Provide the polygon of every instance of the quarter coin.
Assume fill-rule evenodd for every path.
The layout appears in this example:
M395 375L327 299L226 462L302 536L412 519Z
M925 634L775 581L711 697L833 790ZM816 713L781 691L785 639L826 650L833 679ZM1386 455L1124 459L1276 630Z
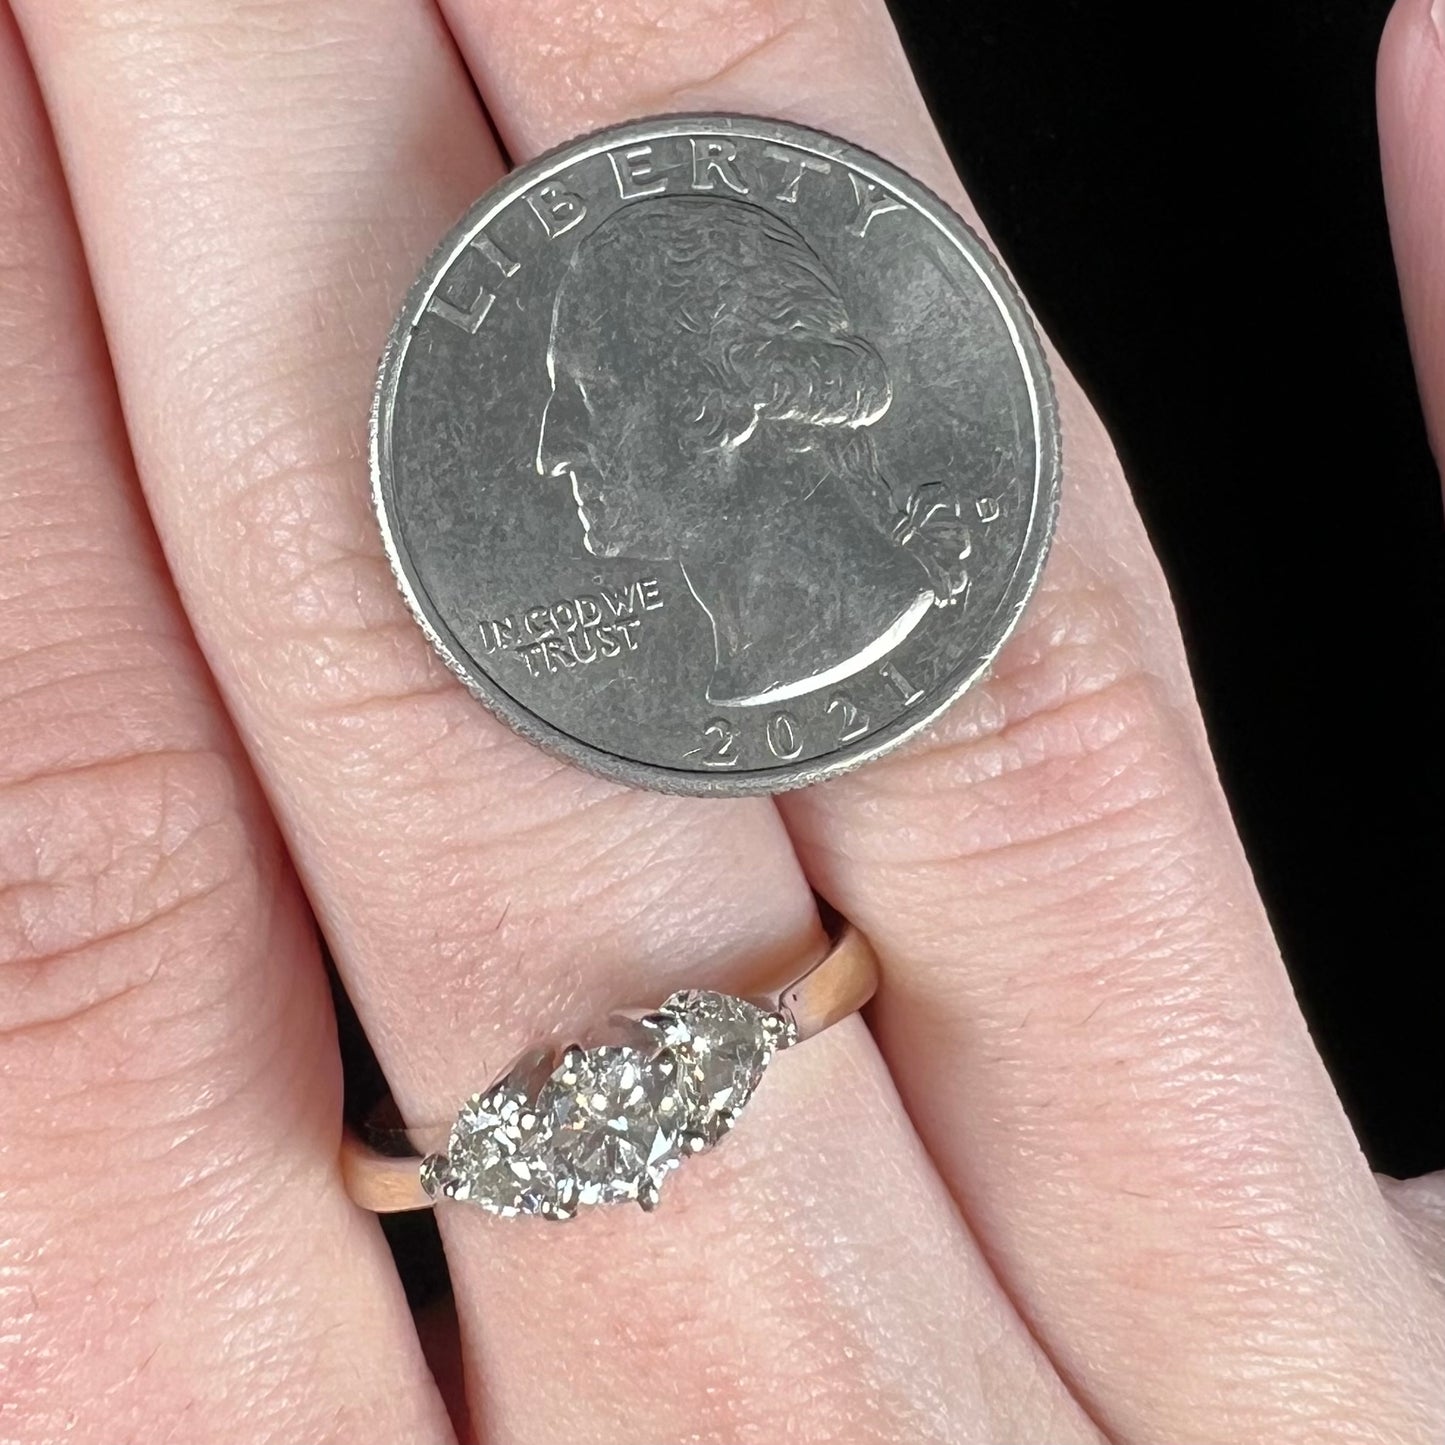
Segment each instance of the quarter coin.
M1058 502L1059 440L1055 400L1042 350L1024 305L990 251L957 215L903 171L843 140L779 121L717 115L638 120L581 138L515 171L474 205L423 268L392 331L381 364L372 417L373 488L386 548L411 610L450 666L483 702L529 739L599 773L638 786L697 795L772 792L818 780L892 748L931 720L985 671L1024 609L1044 562Z

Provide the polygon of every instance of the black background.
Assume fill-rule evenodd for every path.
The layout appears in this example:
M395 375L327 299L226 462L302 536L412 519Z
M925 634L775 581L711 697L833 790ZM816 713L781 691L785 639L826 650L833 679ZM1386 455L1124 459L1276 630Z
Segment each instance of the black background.
M1047 329L1109 423L1174 590L1221 772L1304 1009L1375 1167L1399 1175L1445 1166L1445 1022L1441 1012L1442 744L1445 739L1445 545L1439 486L1420 418L1392 267L1379 170L1374 105L1374 57L1389 5L1378 0L1254 0L1244 27L1196 10L1061 0L893 0L893 11L940 126L985 222Z
M1253 0L1245 27L1179 8L1064 0L892 0L893 11L940 126L985 222L1043 323L1109 423L1173 587L1221 771L1301 1001L1374 1167L1402 1177L1445 1166L1445 1022L1440 1003L1442 841L1445 639L1445 543L1438 478L1424 438L1391 261L1374 121L1374 57L1389 5L1382 0ZM420 1303L446 1287L431 1215L387 1221L410 1293ZM380 1083L353 1018L343 1027L352 1104L362 1109Z

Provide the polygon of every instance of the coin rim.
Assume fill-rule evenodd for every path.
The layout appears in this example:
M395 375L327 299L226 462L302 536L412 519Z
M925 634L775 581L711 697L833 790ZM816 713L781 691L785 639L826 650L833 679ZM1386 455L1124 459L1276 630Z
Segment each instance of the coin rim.
M513 170L477 199L434 249L418 273L389 332L378 369L368 423L372 498L389 564L407 605L434 649L473 695L530 743L613 781L674 795L730 797L780 793L847 772L898 747L930 725L983 675L1013 632L1037 586L1051 548L1059 509L1062 451L1057 394L1040 338L1027 304L998 259L973 228L931 189L872 151L824 131L774 118L737 113L688 113L641 118L588 132L549 150ZM984 642L950 672L950 683L930 689L925 702L845 747L807 759L737 772L689 770L624 757L579 739L524 705L473 663L423 586L391 514L396 501L391 439L396 396L409 343L429 301L456 258L491 219L548 176L619 145L688 134L727 134L807 148L891 189L918 210L957 246L988 288L1008 326L1034 394L1038 455L1033 509L1014 572L990 618ZM1036 548L1036 560L1030 569L1024 562Z

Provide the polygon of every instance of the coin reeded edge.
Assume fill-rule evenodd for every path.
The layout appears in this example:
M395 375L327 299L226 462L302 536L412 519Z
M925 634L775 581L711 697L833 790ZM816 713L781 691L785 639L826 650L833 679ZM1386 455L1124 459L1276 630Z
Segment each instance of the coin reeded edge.
M738 113L684 114L647 117L597 129L556 146L512 171L474 202L424 261L389 332L378 368L369 417L369 446L372 499L389 565L412 615L444 662L474 696L528 741L558 757L628 786L688 796L747 796L788 791L849 771L891 750L923 731L978 681L1010 637L1036 589L1048 558L1060 504L1062 449L1057 393L1036 324L1027 304L1003 264L973 228L929 187L871 150L823 131L778 119ZM404 360L414 330L452 263L480 231L523 193L574 164L616 147L683 135L732 133L747 139L806 146L902 196L946 238L973 269L1002 316L1023 369L1032 407L1037 459L1032 507L1016 568L991 619L1004 615L1002 626L988 629L991 643L965 660L926 705L831 753L773 767L722 773L672 768L607 752L557 728L517 701L494 678L476 676L461 659L468 654L434 608L392 523L387 501L394 498L391 423ZM1022 565L1033 554L1037 560L1031 569Z

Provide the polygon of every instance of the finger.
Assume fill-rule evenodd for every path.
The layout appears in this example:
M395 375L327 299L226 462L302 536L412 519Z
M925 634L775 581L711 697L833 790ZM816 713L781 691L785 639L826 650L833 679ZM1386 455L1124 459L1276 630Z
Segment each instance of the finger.
M1404 1237L1420 1258L1428 1278L1439 1293L1445 1296L1445 1172L1437 1172L1404 1181L1386 1177L1380 1180L1386 1200L1397 1212Z
M1391 13L1382 42L1378 72L1378 108L1383 172L1398 273L1426 418L1437 459L1445 455L1445 263L1439 238L1445 233L1445 13L1429 0L1400 0Z
M710 806L620 791L553 763L491 721L447 676L403 612L370 515L363 458L365 413L380 341L420 257L498 167L477 102L433 11L410 0L293 0L276 8L150 0L118 14L99 0L46 0L21 7L62 135L148 496L187 606L277 806L364 1023L412 1119L442 1120L518 1047L555 1028L591 1028L610 1004L655 1002L679 982L720 982L800 952L818 930L814 910L775 813L766 803ZM673 1186L673 1207L652 1218L601 1215L556 1232L449 1210L442 1219L468 1351L469 1393L482 1431L504 1439L776 1438L804 1417L818 1435L979 1434L1075 1440L1094 1436L1013 1317L917 1147L865 1031L855 1024L780 1060L752 1127Z
M1430 0L1399 0L1391 12L1382 39L1378 67L1378 110L1383 176L1400 287L1426 422L1437 459L1445 455L1445 258L1441 254L1440 237L1445 234L1445 41L1445 7ZM1408 1181L1385 1180L1385 1197L1400 1214L1407 1239L1416 1247L1438 1289L1445 1288L1445 1173Z
M1060 376L1068 468L1061 534L1042 597L990 683L957 708L926 746L781 804L810 877L885 946L887 973L877 1026L914 1118L1053 1353L1107 1424L1131 1439L1314 1438L1337 1427L1341 1382L1404 1432L1421 1428L1428 1391L1410 1387L1384 1400L1386 1378L1420 1378L1418 1271L1392 1227L1296 1010L1212 771L1167 597L1110 447L1074 384ZM664 3L599 7L561 0L528 9L455 0L447 8L502 135L521 152L625 114L674 109L775 113L840 132L901 162L963 207L881 4L822 0L787 6L740 4L689 22ZM1267 1348L1256 1321L1266 1302L1278 1316Z
M8 1442L178 1439L247 1442L374 1438L441 1445L451 1434L427 1374L382 1240L341 1194L334 1166L339 1118L338 1074L327 993L309 918L181 616L135 490L105 353L53 149L11 18L0 9L0 577L0 1164L0 1432Z

